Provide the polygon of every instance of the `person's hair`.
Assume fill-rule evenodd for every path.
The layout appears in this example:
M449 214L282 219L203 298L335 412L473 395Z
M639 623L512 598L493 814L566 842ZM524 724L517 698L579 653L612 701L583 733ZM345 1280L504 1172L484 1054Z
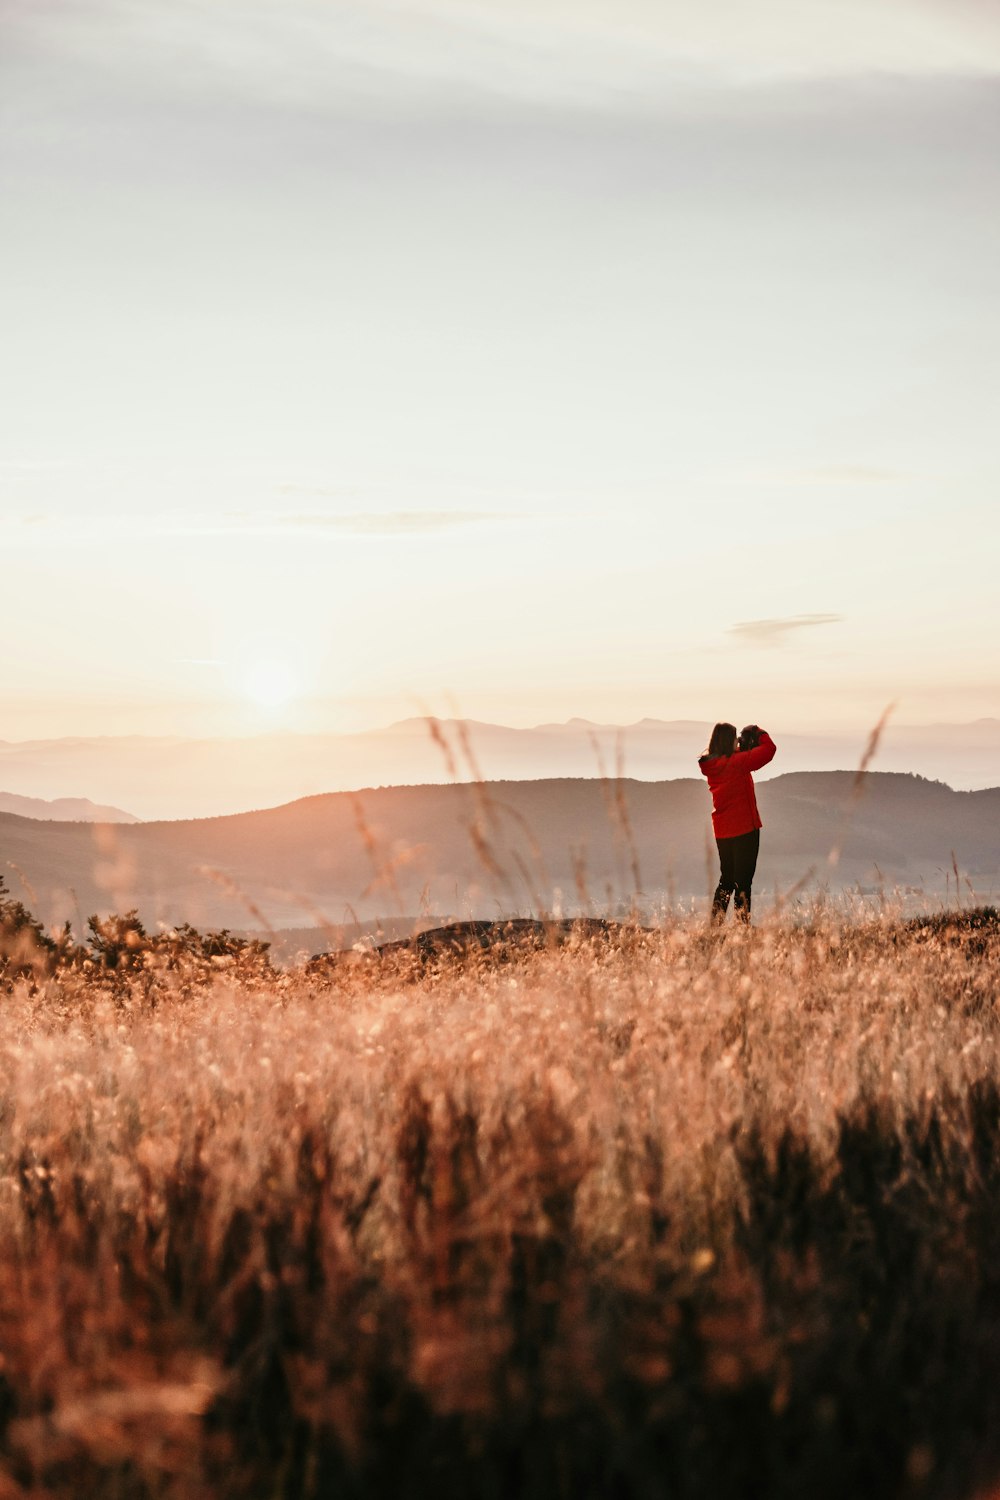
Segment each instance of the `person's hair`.
M708 748L705 757L729 756L733 754L736 748L737 736L736 727L731 723L720 722L715 725L712 732Z

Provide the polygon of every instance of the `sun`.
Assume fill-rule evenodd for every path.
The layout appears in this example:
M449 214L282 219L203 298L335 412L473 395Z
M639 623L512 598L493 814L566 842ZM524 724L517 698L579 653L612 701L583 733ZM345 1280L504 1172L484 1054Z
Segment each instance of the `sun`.
M297 674L287 661L273 657L263 657L251 663L244 671L242 681L243 692L259 708L273 711L284 707L296 696L299 686Z

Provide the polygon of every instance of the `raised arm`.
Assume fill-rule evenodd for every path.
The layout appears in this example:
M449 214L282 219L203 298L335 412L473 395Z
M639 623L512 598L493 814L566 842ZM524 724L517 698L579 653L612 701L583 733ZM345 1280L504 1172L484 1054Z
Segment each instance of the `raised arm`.
M737 751L729 758L729 768L732 774L746 773L760 770L772 760L776 753L776 745L766 731L761 730L758 745L751 750Z

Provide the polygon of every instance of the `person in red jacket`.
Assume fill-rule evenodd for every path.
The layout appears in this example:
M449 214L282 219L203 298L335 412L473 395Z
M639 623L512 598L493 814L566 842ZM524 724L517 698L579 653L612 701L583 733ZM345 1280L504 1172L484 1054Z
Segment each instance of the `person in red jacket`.
M708 750L699 758L699 768L707 780L713 799L712 821L720 859L720 878L713 900L711 919L714 924L725 919L731 897L735 891L734 914L737 919L750 923L751 887L758 856L761 823L751 773L767 765L777 752L771 736L755 725L746 726L737 738L736 726L720 722L714 726Z

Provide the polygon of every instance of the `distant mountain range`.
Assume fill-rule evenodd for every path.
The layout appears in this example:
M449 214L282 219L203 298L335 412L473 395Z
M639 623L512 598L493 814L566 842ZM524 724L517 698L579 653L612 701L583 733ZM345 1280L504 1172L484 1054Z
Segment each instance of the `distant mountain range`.
M432 727L425 719L410 719L380 730L350 735L271 735L229 740L138 737L74 738L25 742L0 742L0 785L33 798L57 798L83 793L101 803L123 805L144 819L209 816L274 806L303 796L374 786L401 786L454 781L592 777L614 773L619 756L626 776L652 781L691 776L711 726L699 721L646 719L621 729L580 720L521 729L453 719ZM880 770L913 772L963 790L1000 785L1000 718L962 725L912 726L889 724L873 764ZM770 724L780 749L775 768L783 772L853 770L862 758L866 735L841 733L788 733Z
M717 878L707 790L700 778L652 782L560 779L389 788L316 796L264 811L197 820L109 824L57 823L0 813L0 848L9 886L49 922L137 906L146 920L209 926L294 928L433 912L438 918L524 913L540 907L608 913L640 889L649 905L705 897ZM757 888L762 898L776 890L896 886L943 894L955 859L980 900L994 899L1000 883L1000 790L960 791L911 775L869 772L856 799L851 772L806 772L758 780L758 797L765 826Z
M0 812L41 820L123 823L132 823L140 820L132 814L112 806L100 806L84 798L57 798L53 800L0 792Z

